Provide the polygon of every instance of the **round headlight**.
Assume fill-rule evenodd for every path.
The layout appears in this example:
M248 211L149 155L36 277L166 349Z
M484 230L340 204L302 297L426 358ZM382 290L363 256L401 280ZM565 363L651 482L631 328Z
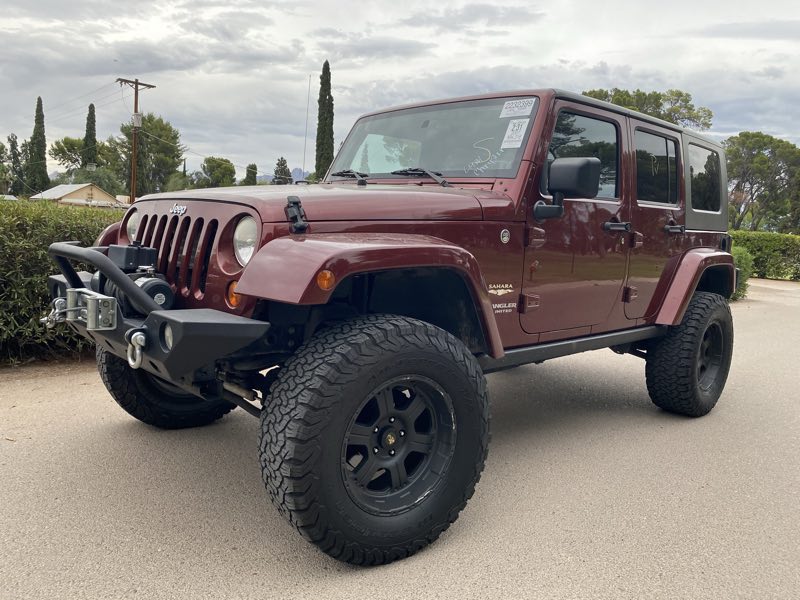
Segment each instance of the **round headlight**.
M254 254L256 247L257 227L256 222L252 217L246 216L240 220L235 229L233 239L234 252L237 260L242 266L246 266Z
M139 223L139 217L137 209L133 209L130 214L127 223L126 229L128 238L131 242L135 241L138 229Z

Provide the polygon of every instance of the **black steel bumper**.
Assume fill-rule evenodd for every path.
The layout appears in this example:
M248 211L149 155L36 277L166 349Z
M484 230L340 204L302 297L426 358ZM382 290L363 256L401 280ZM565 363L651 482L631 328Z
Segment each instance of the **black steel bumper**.
M138 333L144 333L144 342L140 345L141 357L138 367L185 388L192 385L196 371L213 367L215 363L245 348L263 337L271 327L269 323L210 309L193 309L161 310L158 305L104 254L105 248L83 248L71 242L52 243L48 252L58 265L65 279L65 285L71 288L86 288L87 273L77 273L70 260L91 264L99 270L120 289L143 316L127 317L116 307L116 322L112 328L97 329L89 327L85 314L77 314L66 322L76 331L116 355L128 359L133 336ZM59 285L51 285L51 294L60 294ZM208 375L213 378L213 368Z

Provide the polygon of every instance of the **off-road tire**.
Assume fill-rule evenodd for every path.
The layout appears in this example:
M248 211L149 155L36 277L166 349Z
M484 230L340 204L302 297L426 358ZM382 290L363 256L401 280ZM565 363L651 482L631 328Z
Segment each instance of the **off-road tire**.
M671 328L666 335L653 343L647 350L646 379L649 395L654 404L666 411L698 418L707 414L714 408L724 387L731 364L733 345L733 327L731 313L726 299L720 295L708 292L696 292L690 302L680 325ZM704 340L712 331L721 337L721 346L713 377L705 377L702 358Z
M130 415L147 424L164 429L177 429L207 425L219 419L236 407L226 401L210 402L180 391L167 383L156 380L154 376L140 369L131 369L125 360L101 348L97 348L96 355L97 365L102 381L114 400Z
M263 478L271 500L283 516L309 541L334 558L357 565L378 565L409 556L437 539L459 515L476 488L487 454L489 438L489 405L485 379L476 360L463 343L448 332L418 320L390 315L371 315L337 323L319 332L286 362L273 386L261 418L260 460ZM360 404L386 381L393 382L409 373L434 381L452 401L455 437L450 461L431 488L416 504L398 514L375 515L357 503L342 471L349 467L343 460L349 427L354 427ZM428 473L421 479L428 485Z

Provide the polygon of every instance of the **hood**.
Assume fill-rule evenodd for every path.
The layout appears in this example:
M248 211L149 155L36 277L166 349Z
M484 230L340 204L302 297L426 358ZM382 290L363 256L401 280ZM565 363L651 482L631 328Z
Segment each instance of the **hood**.
M486 190L450 187L406 185L377 185L359 186L352 184L335 184L231 187L152 194L139 199L137 203L153 200L168 201L194 200L235 203L253 207L260 215L264 222L282 222L286 220L284 212L288 196L295 196L300 199L308 221L441 220L482 220L482 207L476 195L487 196Z

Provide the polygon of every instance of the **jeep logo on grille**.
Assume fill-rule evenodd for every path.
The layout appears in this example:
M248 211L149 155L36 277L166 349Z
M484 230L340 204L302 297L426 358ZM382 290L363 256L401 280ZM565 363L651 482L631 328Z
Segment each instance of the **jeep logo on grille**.
M169 213L171 214L175 214L181 216L187 211L187 206L183 205L179 205L176 203L169 209Z

